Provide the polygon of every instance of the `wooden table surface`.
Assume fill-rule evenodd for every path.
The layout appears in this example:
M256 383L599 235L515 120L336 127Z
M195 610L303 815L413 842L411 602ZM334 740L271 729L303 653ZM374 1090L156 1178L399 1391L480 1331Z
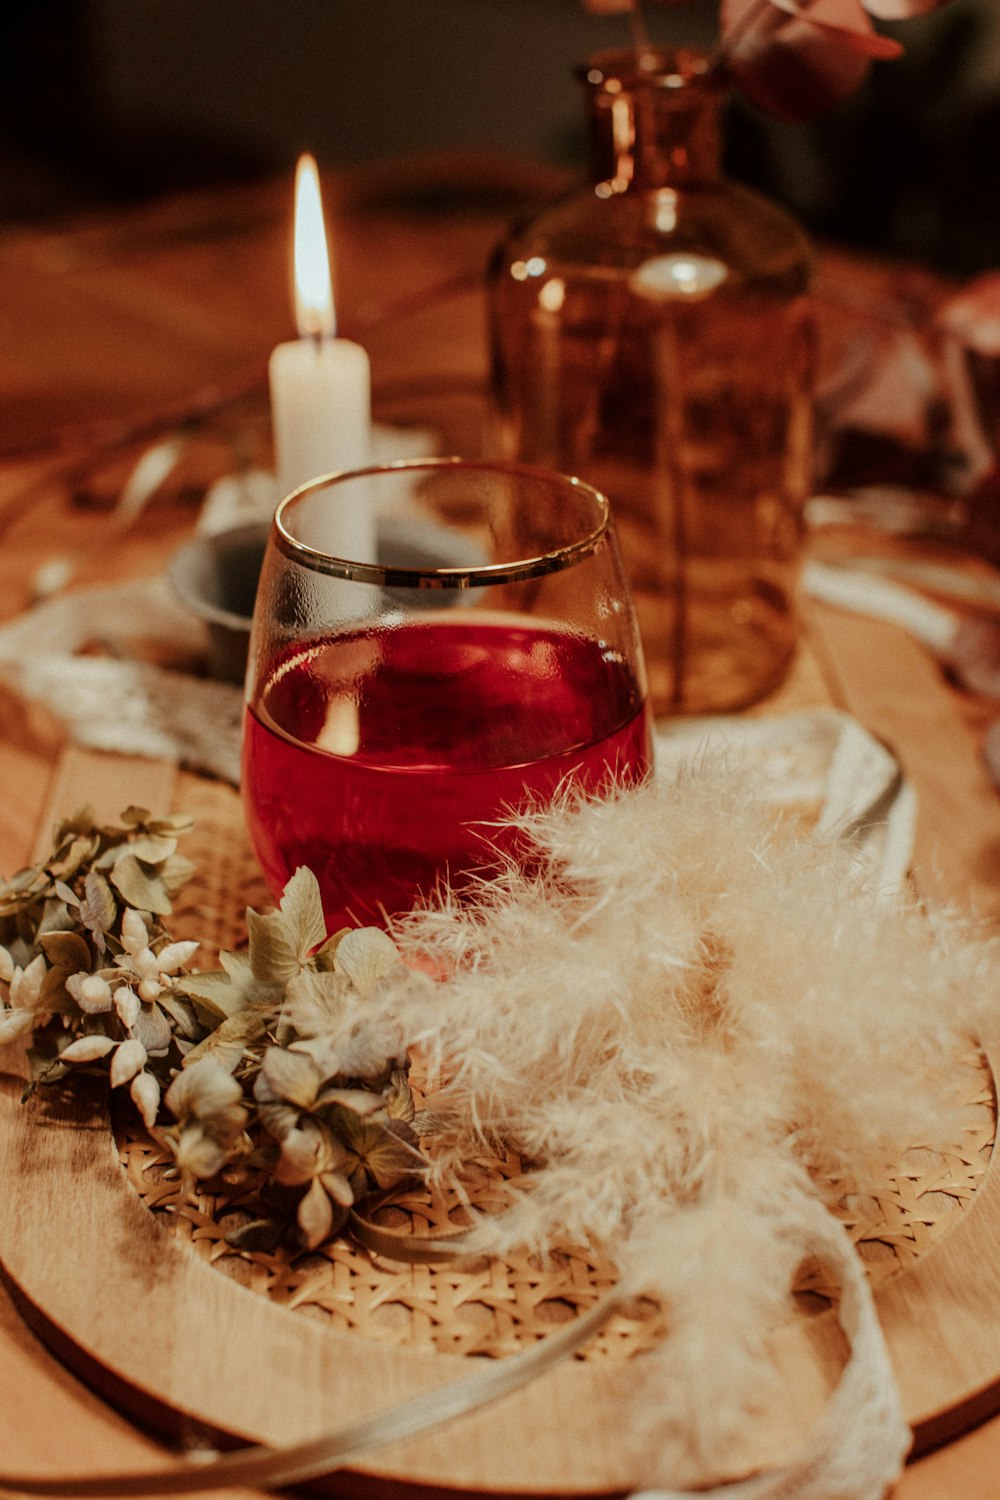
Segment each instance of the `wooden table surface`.
M9 231L0 238L0 620L29 606L37 567L56 556L73 558L72 585L160 573L173 547L192 528L204 484L242 460L268 461L264 372L270 347L292 334L288 289L290 183L279 182L108 213L67 227ZM487 340L480 280L488 252L515 203L510 182L473 164L456 163L419 198L406 174L389 172L327 184L342 327L367 345L372 359L377 411L390 420L442 418L446 447L470 449L479 440ZM925 651L896 628L811 604L805 607L803 649L789 681L761 711L827 703L846 709L894 748L920 799L913 874L924 894L956 904L994 927L1000 919L1000 800L981 762L982 737L998 706L952 689ZM0 1394L5 1412L0 1469L39 1469L55 1437L73 1452L74 1469L126 1467L160 1450L66 1372L27 1330L5 1292L0 1292ZM0 871L10 873L29 859L56 796L67 736L56 720L0 689ZM985 1500L1000 1493L999 1417L910 1466L898 1489L899 1500ZM192 441L179 468L134 526L122 532L110 511L125 476L150 440L186 420ZM975 573L986 566L937 544L892 542L840 527L813 540L818 554L884 549L947 560ZM878 295L890 281L883 271L829 255L823 267L830 284ZM474 208L438 190L464 177L476 188Z

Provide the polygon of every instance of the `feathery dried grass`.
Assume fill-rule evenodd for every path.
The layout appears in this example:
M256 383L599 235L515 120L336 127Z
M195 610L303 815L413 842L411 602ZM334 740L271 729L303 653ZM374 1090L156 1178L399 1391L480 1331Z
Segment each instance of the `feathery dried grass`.
M496 1142L512 1143L536 1165L530 1188L503 1218L477 1226L482 1249L593 1240L613 1248L625 1289L656 1297L669 1307L670 1333L645 1384L658 1394L641 1418L670 1470L681 1453L710 1469L765 1387L767 1336L782 1316L804 1246L803 1214L834 1172L863 1189L871 1162L912 1144L946 1145L955 1120L946 1059L969 1037L994 993L995 948L971 944L954 924L877 895L843 846L796 834L723 769L699 768L608 800L564 803L523 820L540 856L530 872L509 868L464 905L449 901L405 919L395 936L439 980L416 974L384 993L373 1025L392 1023L421 1048L450 1137L436 1170L460 1181L463 1161Z

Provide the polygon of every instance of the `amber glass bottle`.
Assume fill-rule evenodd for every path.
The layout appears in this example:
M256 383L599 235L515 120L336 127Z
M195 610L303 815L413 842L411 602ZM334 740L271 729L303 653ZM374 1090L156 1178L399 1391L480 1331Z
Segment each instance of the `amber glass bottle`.
M810 468L814 331L808 295L809 253L805 237L785 211L725 178L720 170L721 114L726 85L707 55L664 51L643 60L624 52L598 55L580 73L587 95L593 167L591 183L513 231L495 258L490 282L494 377L505 455L579 475L610 496L641 628L655 709L659 714L726 711L759 699L781 680L793 655L796 630L794 587Z

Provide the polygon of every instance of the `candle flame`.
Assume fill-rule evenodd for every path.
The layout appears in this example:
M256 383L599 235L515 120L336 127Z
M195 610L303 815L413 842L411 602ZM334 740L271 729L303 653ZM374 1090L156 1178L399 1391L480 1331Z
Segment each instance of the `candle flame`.
M336 328L328 247L324 222L317 164L311 155L303 154L297 163L295 188L294 267L295 309L297 330L301 337L333 338Z

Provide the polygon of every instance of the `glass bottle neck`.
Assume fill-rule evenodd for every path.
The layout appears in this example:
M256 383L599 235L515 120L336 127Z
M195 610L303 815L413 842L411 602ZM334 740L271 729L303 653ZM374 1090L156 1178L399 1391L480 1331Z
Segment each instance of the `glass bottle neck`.
M587 91L592 179L605 197L635 189L702 186L719 179L721 168L721 106L724 92L706 54L658 51L640 65L632 52L598 54L579 75Z

